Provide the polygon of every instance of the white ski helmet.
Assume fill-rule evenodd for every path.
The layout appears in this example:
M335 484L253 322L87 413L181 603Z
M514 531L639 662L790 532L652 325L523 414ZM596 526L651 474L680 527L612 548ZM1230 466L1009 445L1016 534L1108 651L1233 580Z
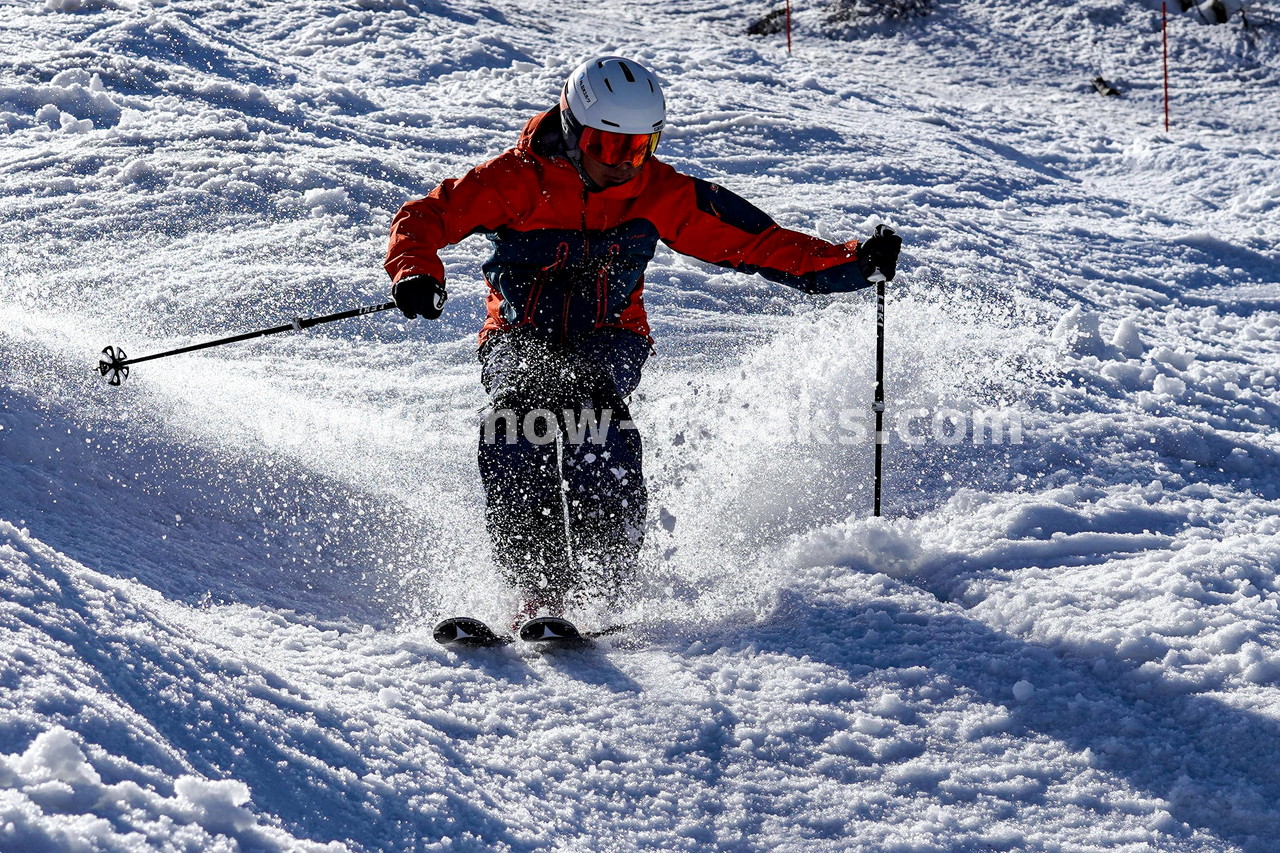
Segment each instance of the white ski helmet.
M574 125L632 135L657 133L663 130L666 112L665 101L660 84L651 71L633 60L616 56L604 56L585 61L571 73L562 90L560 105L568 130L574 129Z

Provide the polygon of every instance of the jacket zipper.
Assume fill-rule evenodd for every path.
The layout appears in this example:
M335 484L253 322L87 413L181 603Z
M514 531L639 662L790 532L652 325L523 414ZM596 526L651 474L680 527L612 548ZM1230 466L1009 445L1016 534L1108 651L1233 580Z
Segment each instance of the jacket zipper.
M598 330L604 326L608 316L608 294L610 282L610 269L614 259L620 251L620 244L613 244L597 272L597 308L595 326Z
M581 217L584 259L590 258L591 254L589 230L587 223L587 217L590 198L590 192L584 183L582 193L582 212ZM560 340L562 345L567 344L570 306L573 288L571 287L567 289L563 304L562 324Z

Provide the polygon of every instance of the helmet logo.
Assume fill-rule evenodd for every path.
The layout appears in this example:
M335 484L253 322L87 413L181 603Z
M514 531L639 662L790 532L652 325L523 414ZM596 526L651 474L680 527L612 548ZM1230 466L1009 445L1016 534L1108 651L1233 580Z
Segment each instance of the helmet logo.
M593 89L589 81L587 80L586 75L582 75L576 82L579 93L583 100L584 105L588 107L596 101L596 97Z

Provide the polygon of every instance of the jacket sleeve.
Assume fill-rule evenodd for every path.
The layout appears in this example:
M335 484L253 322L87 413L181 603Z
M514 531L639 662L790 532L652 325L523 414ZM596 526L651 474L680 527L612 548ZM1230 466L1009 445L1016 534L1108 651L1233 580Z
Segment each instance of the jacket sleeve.
M857 258L858 241L835 244L779 226L766 214L736 194L709 182L674 172L670 179L679 182L672 187L679 201L671 207L674 215L663 238L674 250L711 263L749 273L758 273L770 280L811 293L831 293L852 291L871 285L861 273Z
M443 265L438 254L441 248L458 242L473 233L494 230L519 218L521 201L528 194L520 191L524 182L515 179L519 168L518 153L511 151L470 171L461 178L445 180L425 197L404 204L393 219L384 267L394 282L413 274L428 274L443 282L445 278Z

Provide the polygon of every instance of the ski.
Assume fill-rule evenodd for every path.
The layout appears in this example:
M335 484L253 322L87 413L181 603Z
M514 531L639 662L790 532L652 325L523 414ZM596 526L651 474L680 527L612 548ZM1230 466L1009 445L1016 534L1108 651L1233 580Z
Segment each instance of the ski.
M584 645L590 640L581 633L573 623L561 617L545 616L531 619L521 626L519 632L520 639L526 642L544 646Z
M494 631L486 624L480 620L468 617L452 617L438 623L433 632L433 639L441 645L471 647L488 647L505 645L513 642L511 637Z
M577 647L589 645L593 639L613 635L625 630L625 625L613 625L597 631L582 632L570 621L561 617L545 616L531 619L521 625L518 632L519 639L536 647L546 648L561 647ZM440 621L433 630L433 639L441 645L474 648L505 646L514 642L515 637L495 631L481 620L469 617L452 617Z

